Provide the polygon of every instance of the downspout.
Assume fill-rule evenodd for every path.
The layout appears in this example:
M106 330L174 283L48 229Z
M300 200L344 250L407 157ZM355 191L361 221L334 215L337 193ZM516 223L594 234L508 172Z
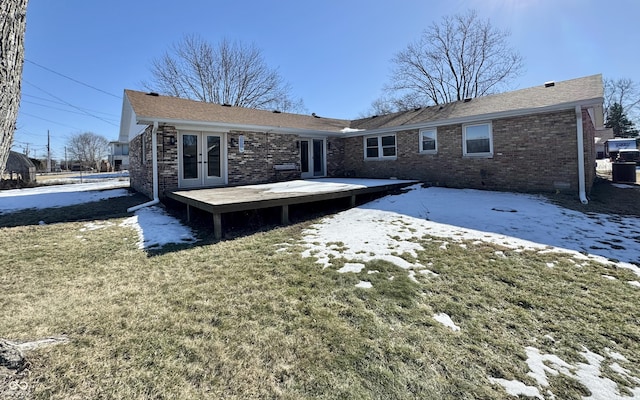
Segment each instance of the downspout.
M153 200L134 206L127 209L127 212L134 212L142 208L149 206L155 205L159 203L158 190L158 171L157 148L157 136L158 122L154 120L152 131L152 168Z
M577 128L576 132L577 136L577 144L578 166L579 195L580 200L582 204L588 204L588 200L586 196L585 185L585 177L584 154L584 142L583 129L582 108L578 104L575 108Z

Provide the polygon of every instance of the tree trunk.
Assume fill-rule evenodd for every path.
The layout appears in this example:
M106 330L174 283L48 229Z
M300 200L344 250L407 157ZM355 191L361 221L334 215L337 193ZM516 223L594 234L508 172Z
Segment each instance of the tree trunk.
M1 0L0 5L0 176L4 174L7 160L12 145L21 95L21 81L24 59L24 37L26 25L26 12L28 0Z

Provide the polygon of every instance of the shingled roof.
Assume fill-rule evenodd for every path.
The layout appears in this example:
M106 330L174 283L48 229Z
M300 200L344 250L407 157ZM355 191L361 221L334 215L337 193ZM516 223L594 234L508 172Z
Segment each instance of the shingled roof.
M545 84L529 88L407 111L355 120L345 120L306 115L275 112L239 107L234 107L130 90L125 90L125 105L128 100L134 114L132 123L149 124L155 122L197 124L230 128L271 129L296 132L313 132L331 134L360 135L369 131L381 131L414 128L420 126L451 124L484 118L488 119L513 115L520 115L574 107L578 105L602 105L603 97L603 89L602 76L600 74L570 80Z
M463 120L473 117L484 117L489 118L493 115L510 113L514 115L539 112L549 109L570 108L580 104L602 104L603 92L602 75L593 75L581 78L558 82L551 82L534 87L499 94L491 95L439 105L352 121L350 128L368 130L408 126L433 123L447 123L458 120Z
M228 106L148 93L130 90L125 90L125 95L128 99L139 122L167 121L188 121L194 123L198 122L261 127L290 128L311 131L339 132L344 129L349 127L350 121L316 116L276 112L249 108Z

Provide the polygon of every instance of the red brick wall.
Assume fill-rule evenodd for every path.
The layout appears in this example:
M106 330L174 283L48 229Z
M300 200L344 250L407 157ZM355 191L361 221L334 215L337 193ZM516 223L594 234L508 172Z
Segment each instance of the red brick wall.
M298 139L296 135L287 135L271 133L231 131L227 136L228 147L228 179L230 185L262 183L296 179L300 178L300 161L299 150L296 144ZM275 165L296 164L296 170L284 171L275 169ZM237 145L240 135L244 135L245 141L244 152L240 153ZM235 146L229 145L233 139Z
M420 154L418 130L400 131L396 133L397 159L385 161L365 161L363 151L363 137L346 138L344 165L347 176L386 178L416 179L440 186L533 192L563 191L578 192L576 125L575 110L492 120L493 142L493 158L464 157L462 145L462 124L437 127L438 154ZM594 138L588 139L585 132L585 141L592 143Z
M492 125L494 155L490 158L463 157L461 124L437 127L438 150L436 154L420 154L418 130L397 131L396 136L397 156L395 160L374 161L364 160L363 137L327 138L327 176L415 179L439 186L532 192L564 191L578 193L576 118L574 109L557 112L493 120ZM230 185L262 183L300 178L300 157L297 136L271 133L230 131L227 135L228 169L228 181ZM163 197L163 191L178 189L178 132L174 127L162 126L158 128L158 158L159 196ZM152 198L151 126L130 143L130 176L132 188ZM586 189L588 194L595 176L595 128L586 109L583 113L585 153ZM278 171L273 167L280 164L295 164L296 171ZM246 139L244 153L239 153L238 144L240 134ZM142 140L146 143L145 163L142 163Z
M298 136L258 132L248 132L232 131L227 134L228 174L228 184L232 185L262 183L296 179L300 178L299 150L296 144ZM157 131L159 198L165 197L163 192L178 189L178 132L176 128L171 126L160 126ZM151 125L143 134L135 138L130 144L130 176L131 188L151 198L153 197L152 176L152 161ZM295 164L297 169L290 171L277 171L274 166L280 164ZM240 134L245 137L245 148L243 153L239 153L238 144ZM142 140L146 143L146 154L144 164L142 160Z
M134 138L129 144L129 150L130 164L129 168L130 180L130 187L152 199L153 195L152 178L151 128L151 126L146 129L144 133ZM143 140L145 143L145 154L142 153L143 147Z

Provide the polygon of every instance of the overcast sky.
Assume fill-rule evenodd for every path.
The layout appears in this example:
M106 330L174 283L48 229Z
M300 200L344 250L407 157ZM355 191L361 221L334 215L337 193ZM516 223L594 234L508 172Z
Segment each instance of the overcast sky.
M54 158L63 159L65 144L70 134L91 131L115 141L118 136L123 89L145 90L140 82L150 79L149 63L188 34L197 34L214 44L223 37L255 45L261 49L268 65L277 69L292 88L294 97L302 98L309 113L352 120L368 109L388 80L392 57L420 35L424 29L444 16L476 9L481 18L489 18L494 27L511 31L510 43L525 59L525 73L513 83L513 89L531 87L549 80L563 80L600 73L609 78L629 78L640 82L640 30L637 26L640 13L640 1L634 0L454 0L445 1L407 0L384 1L370 0L271 0L237 0L224 2L211 0L63 0L29 0L22 102L13 149L21 152L29 145L30 156L45 157L48 129Z

